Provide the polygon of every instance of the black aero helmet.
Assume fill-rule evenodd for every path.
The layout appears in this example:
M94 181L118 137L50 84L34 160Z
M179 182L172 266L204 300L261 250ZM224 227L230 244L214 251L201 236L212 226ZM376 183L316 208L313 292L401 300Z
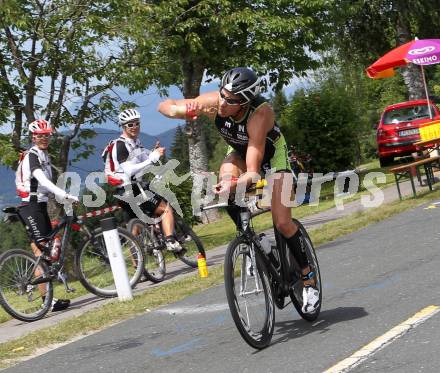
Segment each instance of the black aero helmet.
M226 72L222 78L221 83L221 89L225 89L230 92L234 94L242 96L244 100L240 105L245 105L251 101L259 94L260 90L260 80L257 76L251 69L243 67L238 67L230 70Z

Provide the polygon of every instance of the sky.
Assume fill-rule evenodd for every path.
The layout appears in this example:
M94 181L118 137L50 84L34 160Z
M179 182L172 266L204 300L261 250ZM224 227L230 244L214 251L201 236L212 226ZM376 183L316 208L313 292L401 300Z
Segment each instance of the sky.
M126 92L118 92L123 98L133 102L137 105L136 109L141 113L141 132L154 136L167 131L182 124L182 121L168 118L162 115L157 110L157 105L167 97L161 97L158 93L157 88L153 87L142 93L129 95ZM286 96L290 96L299 88L310 86L310 81L306 79L295 79L291 80L291 84L284 89ZM210 83L206 83L201 85L200 93L218 90L219 84L219 79ZM180 99L183 97L177 86L171 86L168 91L169 98ZM110 121L104 125L98 127L118 130L117 118L112 122ZM0 133L11 133L11 124L0 126Z

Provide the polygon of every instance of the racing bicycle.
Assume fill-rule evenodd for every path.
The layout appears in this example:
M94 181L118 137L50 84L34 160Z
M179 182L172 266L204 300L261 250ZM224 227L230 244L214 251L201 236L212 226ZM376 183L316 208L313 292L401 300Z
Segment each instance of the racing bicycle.
M319 291L319 305L313 313L302 313L303 298L302 294L303 286L301 269L288 248L285 241L279 232L274 228L276 243L268 253L262 246L260 237L254 230L252 223L252 213L248 204L257 199L257 204L261 201L264 183L257 183L249 187L241 203L231 200L227 202L203 207L203 210L225 207L235 204L240 210L240 223L237 229L237 236L229 245L225 254L224 271L224 277L226 294L230 311L235 324L243 339L251 346L257 349L263 349L269 345L274 332L275 314L275 306L280 309L286 307L290 302L286 303L285 298L289 297L300 316L307 321L314 321L319 315L322 302L322 294L321 279L318 261L312 242L304 226L298 220L292 219L300 230L304 239L307 258L310 268L315 274L316 287Z

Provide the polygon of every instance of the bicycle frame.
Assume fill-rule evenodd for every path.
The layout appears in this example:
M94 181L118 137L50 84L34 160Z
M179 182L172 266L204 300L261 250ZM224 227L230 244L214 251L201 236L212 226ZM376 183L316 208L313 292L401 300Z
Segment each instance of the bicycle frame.
M249 224L252 217L251 213L247 207L243 207L240 213L240 221L241 225L239 228L240 233L250 242L252 242L259 252L257 255L261 258L272 277L281 287L284 295L287 296L292 282L289 280L290 276L289 269L292 264L297 272L299 267L294 258L288 253L286 244L280 233L274 227L275 236L277 245L276 248L280 261L280 267L278 270L272 261L264 253L258 238L256 234ZM291 259L295 262L290 263Z
M300 273L299 266L294 257L289 253L284 239L274 226L276 242L276 250L277 250L280 262L280 267L278 270L272 261L264 253L257 235L251 226L251 220L253 217L249 207L240 207L240 226L238 227L239 234L243 236L252 244L257 248L258 255L262 260L271 275L273 280L277 282L281 287L283 296L288 296L292 281L289 280L292 274L290 273L289 269L293 267L296 273ZM204 207L203 210L230 206L228 203L221 203ZM262 212L260 212L254 215L258 215Z
M87 218L99 216L113 211L119 208L119 206L112 206L102 209L86 213L87 214L77 217L72 210L72 215L66 215L58 222L53 227L51 232L48 236L44 237L37 242L30 231L26 229L27 234L30 242L34 242L36 246L40 249L43 255L36 257L35 268L38 267L41 260L45 260L49 266L49 273L45 273L31 281L34 271L31 272L28 279L29 285L36 285L49 282L57 277L64 285L68 293L75 290L70 288L63 270L66 253L72 230L77 231L82 231L89 239L93 237L93 234L83 222ZM49 243L53 242L55 237L64 227L64 231L61 240L60 256L56 263L51 262L50 258L45 255L45 251L47 250L47 246L42 244L42 242ZM12 215L26 227L26 224L16 209L13 211L7 212Z

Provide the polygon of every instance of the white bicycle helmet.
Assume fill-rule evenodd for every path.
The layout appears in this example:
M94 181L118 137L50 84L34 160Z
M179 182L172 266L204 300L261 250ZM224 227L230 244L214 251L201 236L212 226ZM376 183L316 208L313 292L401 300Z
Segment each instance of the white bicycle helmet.
M38 119L30 123L28 128L30 133L35 134L51 134L53 130L50 124L46 120L42 119Z
M137 110L133 109L126 109L119 114L118 119L119 125L122 126L128 123L136 120L140 120L140 114Z
M254 99L260 92L260 80L257 76L251 69L243 67L238 67L230 70L226 72L222 78L220 88L223 89L223 88L232 93L240 96L244 99L241 105L245 105Z

